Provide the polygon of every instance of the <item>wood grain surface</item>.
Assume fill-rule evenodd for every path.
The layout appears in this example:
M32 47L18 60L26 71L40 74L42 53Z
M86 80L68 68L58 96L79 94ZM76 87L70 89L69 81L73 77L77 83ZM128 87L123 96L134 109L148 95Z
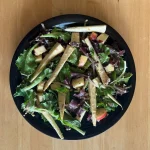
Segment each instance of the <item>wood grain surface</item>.
M0 150L142 150L150 150L150 16L149 18L150 10L150 0L0 0ZM126 113L116 125L104 133L93 138L81 141L63 141L51 138L39 132L29 125L23 118L18 111L14 103L10 92L9 83L9 73L11 60L17 46L22 39L34 26L51 17L63 14L68 14L71 13L77 13L89 15L100 19L110 25L120 33L131 49L136 64L137 78L136 89L132 103Z

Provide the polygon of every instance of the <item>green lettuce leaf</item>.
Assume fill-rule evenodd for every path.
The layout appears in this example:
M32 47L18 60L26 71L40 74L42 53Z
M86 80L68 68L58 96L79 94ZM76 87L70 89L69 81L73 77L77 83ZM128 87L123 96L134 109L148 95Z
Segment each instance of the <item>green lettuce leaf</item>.
M101 43L101 49L104 51L101 53L99 53L99 57L102 64L108 62L110 58L109 55L110 55L110 51L109 47L105 46L107 45L102 45Z
M105 87L107 88L99 88L95 89L97 90L97 96L100 97L107 96L108 94L113 95L115 94L115 89L110 87Z
M80 55L79 50L76 48L69 58L68 61L69 62L75 65L79 64L78 63L78 62Z
M22 96L24 97L24 103L22 103L21 108L25 111L31 114L35 113L34 112L33 110L32 112L32 108L29 112L28 109L34 107L35 106L36 96L36 95L33 89L30 90L25 92L24 92Z
M61 122L62 124L71 128L75 130L80 133L80 134L85 135L85 132L83 131L79 128L81 125L81 123L77 120L73 118L65 113L64 118L64 120L61 120Z
M97 103L97 107L100 108L104 108L108 111L107 112L115 111L115 109L119 106L109 98L108 97L104 97L100 99L99 100Z
M65 113L63 121L63 123L73 125L71 126L81 127L81 122L75 119L71 116Z
M41 36L41 37L48 38L52 38L56 39L60 38L61 39L65 42L69 42L71 38L71 34L69 32L65 32L60 29L54 28L51 33L46 34Z
M118 67L116 68L115 69L116 74L117 76L121 75L122 71L123 73L124 67L124 61L122 57L120 57L119 62L120 62Z
M27 81L23 81L18 87L17 85L16 94L15 92L14 97L21 96L23 96L23 93L33 88L41 82L46 78L49 78L52 72L52 70L48 68L46 68L46 69L42 71L40 75L31 83Z
M21 55L17 58L16 63L16 65L21 74L26 75L24 76L28 76L32 74L32 72L33 74L37 66L37 63L35 61L35 57L32 53L32 51L36 48L38 44L35 44L33 47L27 50L24 50L22 54L19 54Z
M88 59L87 61L83 67L85 70L89 68L91 64L91 63Z
M70 79L71 75L70 66L68 63L65 63L65 64L61 70L58 76L61 82L63 82L66 78L69 79Z
M58 104L57 95L54 91L50 90L48 90L48 91L43 93L43 101L40 103L42 107L50 112L50 114L54 114L51 116L55 116L55 119L58 119L59 118L59 114L57 112Z
M63 86L56 88L55 90L60 93L68 93L69 91L69 89Z

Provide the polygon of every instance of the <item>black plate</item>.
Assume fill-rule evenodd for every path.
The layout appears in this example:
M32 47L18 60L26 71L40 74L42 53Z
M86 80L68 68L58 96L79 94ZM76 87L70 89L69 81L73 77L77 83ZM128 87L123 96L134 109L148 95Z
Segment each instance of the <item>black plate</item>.
M119 98L119 100L123 106L123 110L122 111L120 107L117 108L115 112L110 113L108 117L104 119L99 123L98 123L97 127L93 127L91 122L87 122L85 118L82 125L82 130L86 131L86 135L84 136L73 130L69 131L65 131L64 127L58 123L64 135L65 139L70 140L76 140L89 138L97 135L105 131L109 128L113 126L123 115L126 111L132 99L134 92L135 87L136 79L135 67L133 58L131 53L127 45L123 39L113 28L108 25L107 25L107 29L106 33L114 40L118 43L120 49L124 49L126 51L125 58L126 62L127 60L128 71L133 73L133 75L131 79L130 78L130 83L132 87L129 92L123 96ZM22 53L25 48L28 48L29 44L29 40L30 41L38 35L41 29L41 25L38 25L32 30L28 33L19 45L13 57L10 70L10 86L12 94L12 96L15 92L17 85L20 84L21 80L21 76L15 64L15 62L18 56ZM93 25L106 24L106 23L92 17L81 15L77 15L73 14L75 15L64 15L52 18L47 20L43 22L45 24L46 28L50 28L54 26L57 26L63 28L67 26L78 25L83 25L84 21L88 18L88 25ZM52 137L58 138L58 136L51 126L47 123L44 123L41 119L39 115L37 115L33 118L32 116L28 115L27 114L24 118L34 127L40 131ZM22 110L21 109L21 105L23 101L23 97L15 97L14 101L18 109L22 115L24 114Z

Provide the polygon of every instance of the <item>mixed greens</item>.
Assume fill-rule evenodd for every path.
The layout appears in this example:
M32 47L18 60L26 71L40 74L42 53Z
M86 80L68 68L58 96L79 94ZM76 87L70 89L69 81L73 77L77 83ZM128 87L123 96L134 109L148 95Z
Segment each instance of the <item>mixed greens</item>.
M66 130L75 130L85 136L85 132L80 129L84 117L94 125L95 127L98 122L107 117L110 112L115 110L118 106L124 108L118 100L116 96L125 94L131 86L128 86L128 82L132 74L126 70L127 66L124 56L125 52L124 50L120 50L115 42L108 44L109 36L105 33L106 29L106 25L92 26L74 27L68 28L64 30L59 28L47 29L42 23L42 31L36 38L31 41L28 49L23 51L16 61L16 65L23 78L22 82L18 86L14 95L14 97L21 96L25 97L21 107L25 113L34 116L39 113L44 122L49 122L55 130L60 138L63 139L63 134L56 122L56 120L61 122Z

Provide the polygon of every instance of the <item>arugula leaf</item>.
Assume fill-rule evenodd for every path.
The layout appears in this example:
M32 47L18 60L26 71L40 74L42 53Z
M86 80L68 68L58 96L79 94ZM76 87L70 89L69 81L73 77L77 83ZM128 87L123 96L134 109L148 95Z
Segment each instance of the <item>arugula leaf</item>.
M105 97L104 97L97 103L97 107L100 108L104 108L108 111L107 112L115 111L115 109L119 106L109 98Z
M35 61L35 57L32 53L32 52L38 45L39 44L35 44L33 47L27 50L24 50L22 54L19 54L21 55L17 58L16 63L16 65L21 74L27 76L32 75L30 74L34 73L35 70L37 66L37 62Z
M63 40L65 42L66 42L70 41L71 37L71 34L69 32L65 32L55 29L53 29L52 32L41 36L41 37L48 38L53 38L58 39L59 38ZM56 32L56 30L57 30L57 31Z
M132 77L132 73L125 73L123 77L118 79L117 82L118 83L123 83L121 82L128 83L129 79Z
M126 67L127 69L126 62L127 61L123 61L123 67L121 68L122 72L121 71L119 77L118 77L113 81L110 83L114 85L116 84L127 83L128 83L128 82L132 75L132 73L126 73ZM122 58L122 60L123 60L123 59ZM120 63L121 63L121 62L120 61ZM117 75L117 72L116 73Z
M110 87L103 88L101 87L102 88L97 88L97 107L100 108L104 108L108 111L107 112L115 111L115 109L118 105L108 97L108 94L113 95L115 94L115 89Z
M123 73L124 67L124 61L122 57L120 57L119 62L120 62L118 67L115 69L116 73L117 76L121 75L122 71Z
M77 65L80 55L79 50L76 48L69 58L68 61L69 62L75 65Z
M100 53L99 55L101 63L103 64L109 61L109 59L110 59L108 55L104 53Z
M108 62L110 58L109 55L110 55L110 51L109 47L105 46L107 45L102 45L101 48L103 51L102 53L99 53L100 60L102 64Z
M71 76L70 65L67 63L65 63L65 64L61 70L58 76L59 76L60 81L62 82L67 78L71 79L70 78Z
M98 88L96 89L97 93L97 96L99 97L102 96L100 97L104 96L107 96L108 94L113 95L115 94L115 89L110 87L105 87L107 88Z

